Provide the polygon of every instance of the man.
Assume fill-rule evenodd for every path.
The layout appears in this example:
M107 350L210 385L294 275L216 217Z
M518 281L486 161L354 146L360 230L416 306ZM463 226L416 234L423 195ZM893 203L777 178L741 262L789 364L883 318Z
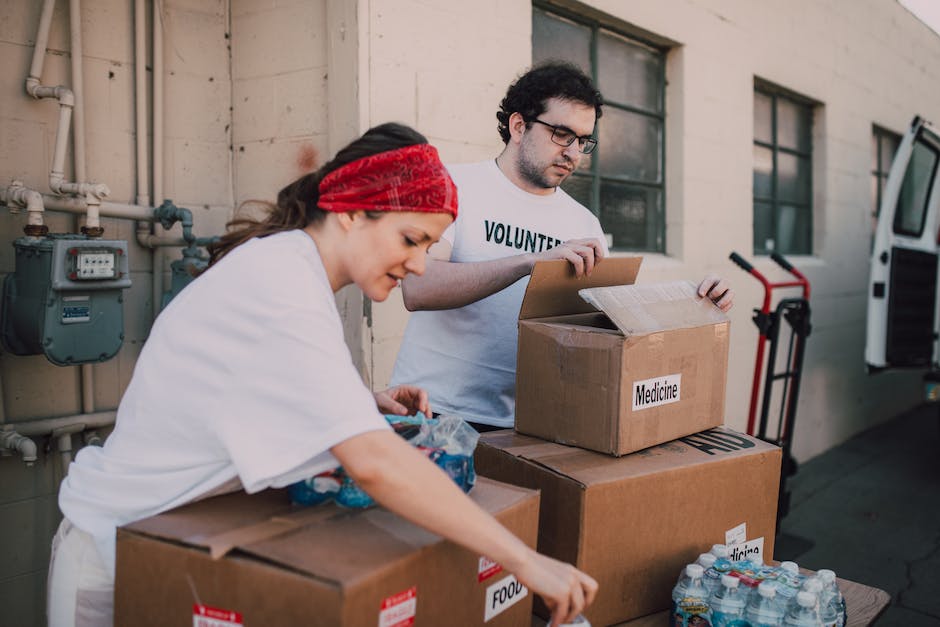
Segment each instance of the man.
M460 215L431 250L423 277L410 276L402 282L405 306L412 312L392 377L393 383L403 381L427 389L435 412L459 415L481 431L513 426L518 313L531 270L538 260L567 259L578 277L592 272L595 262L608 254L605 235L596 217L559 188L596 144L592 136L596 120L601 116L602 97L589 78L573 65L554 62L535 66L510 86L497 114L498 129L506 147L495 160L447 167L458 188ZM723 310L730 308L734 296L724 281L708 276L699 287L700 296L710 295Z

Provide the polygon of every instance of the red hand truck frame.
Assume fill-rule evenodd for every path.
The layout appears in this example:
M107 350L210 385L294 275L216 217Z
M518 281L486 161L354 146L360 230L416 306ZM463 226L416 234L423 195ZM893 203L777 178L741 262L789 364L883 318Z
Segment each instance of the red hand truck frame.
M811 331L809 302L810 286L808 279L778 253L771 253L771 259L797 279L792 281L772 282L737 253L732 251L730 259L760 282L765 289L761 309L754 308L753 320L759 333L746 433L781 447L783 451L777 521L783 518L789 510L789 493L785 488L786 478L796 472L796 463L791 454L792 434L795 422L806 340ZM775 433L771 434L768 421L773 385L776 381L783 381L780 411L776 421ZM782 320L790 327L786 365L782 372L775 372ZM771 311L771 299L774 288L802 288L802 297L781 298L775 309ZM766 373L763 377L763 393L759 425L757 421L757 407L765 361L764 355L767 342L770 346L766 362Z

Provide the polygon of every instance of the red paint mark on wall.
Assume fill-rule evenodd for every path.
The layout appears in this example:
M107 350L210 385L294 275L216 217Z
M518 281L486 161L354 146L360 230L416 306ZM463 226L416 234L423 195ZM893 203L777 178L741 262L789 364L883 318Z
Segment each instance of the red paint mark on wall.
M319 155L317 150L311 143L305 143L299 148L296 162L300 172L305 173L316 170L319 164Z

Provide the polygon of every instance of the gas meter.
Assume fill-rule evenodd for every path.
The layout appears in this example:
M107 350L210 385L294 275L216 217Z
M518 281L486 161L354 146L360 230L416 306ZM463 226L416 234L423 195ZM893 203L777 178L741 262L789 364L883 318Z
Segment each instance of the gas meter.
M14 241L15 255L15 271L6 276L3 287L2 326L0 337L5 348L16 355L44 354L52 363L62 366L104 361L114 356L123 343L123 290L131 286L126 241L90 239L82 235L66 234L50 234L45 237L21 237Z

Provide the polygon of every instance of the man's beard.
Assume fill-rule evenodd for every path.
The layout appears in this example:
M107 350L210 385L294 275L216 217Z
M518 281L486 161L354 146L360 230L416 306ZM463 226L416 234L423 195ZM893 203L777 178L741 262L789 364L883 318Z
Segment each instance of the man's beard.
M543 189L553 189L559 186L570 174L570 171L555 182L549 179L546 174L547 167L541 167L529 158L528 152L524 149L520 151L517 164L519 175L535 187ZM570 163L563 159L563 162L570 166Z

